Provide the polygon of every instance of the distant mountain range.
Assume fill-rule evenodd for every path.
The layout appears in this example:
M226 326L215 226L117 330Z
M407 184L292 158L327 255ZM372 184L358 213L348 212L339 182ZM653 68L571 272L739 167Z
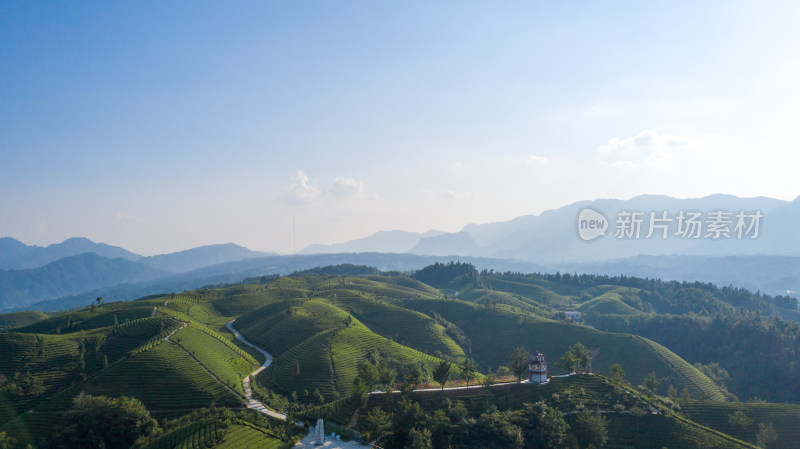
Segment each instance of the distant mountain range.
M118 247L92 241L81 237L71 238L57 244L53 244L45 247L28 245L9 237L1 237L0 242L0 270L15 270L36 268L64 258L86 253L93 253L108 258L120 258L130 261L139 261L142 256Z
M145 257L122 248L92 241L83 237L70 238L61 243L49 245L45 247L28 245L9 237L1 237L0 242L0 270L17 270L37 268L61 259L87 253L92 253L110 259L119 258L138 263L154 268L174 273L181 273L216 264L273 254L254 251L232 243L207 245L178 252Z
M99 292L98 296L102 296L103 289L114 286L148 285L152 281L214 265L268 255L270 253L256 252L231 243L205 246L175 253L144 257L121 248L91 241L84 238L71 238L59 244L50 245L46 247L30 246L11 238L0 238L0 297L0 310L24 308L34 303L90 292Z
M167 276L168 272L120 258L109 259L91 252L64 258L41 267L23 270L0 270L0 303L5 308L14 308L26 306L37 300L47 299L70 295L94 289L125 283L133 283L147 281Z
M397 230L391 231L380 231L370 236L346 242L346 243L326 245L322 244L313 244L308 246L299 253L304 254L356 253L364 252L374 252L395 253L414 252L413 249L419 244L419 240L438 236L444 234L443 232L432 230L422 233Z
M696 199L678 199L665 196L645 195L626 200L605 199L579 202L535 215L522 216L505 222L466 225L461 231L453 233L406 233L402 245L389 247L383 237L387 233L378 233L370 237L325 247L344 252L406 252L414 254L443 256L448 255L506 258L542 263L595 262L645 255L671 254L717 256L748 255L800 255L800 232L796 232L800 219L800 197L791 202L763 197L745 198L719 194ZM592 241L583 241L578 234L578 214L586 207L599 212L609 221L605 236ZM639 238L619 239L615 237L619 212L642 212ZM695 239L678 237L678 213L700 212L702 224L701 238ZM758 226L759 238L749 239L755 230L739 239L734 231L737 222L736 215L740 212L762 214ZM731 237L717 239L705 238L708 232L709 214L720 210L729 212L727 228ZM666 211L668 220L668 238L661 238L662 232L654 226L654 234L647 239L650 229L650 212L655 212L658 219ZM302 251L307 254L324 252L319 245L311 245Z
M310 245L295 257L258 252L233 244L209 245L175 253L144 257L120 248L76 237L47 247L29 246L8 237L0 239L0 311L25 309L56 310L85 305L98 296L113 300L126 300L157 293L175 292L210 285L239 282L244 278L287 273L320 266L348 263L373 266L383 270L416 270L437 261L461 260L471 262L480 269L527 272L572 272L711 282L721 285L733 285L772 294L800 291L800 234L796 231L800 216L800 198L790 202L766 198L738 198L726 194L696 199L677 199L664 196L641 196L626 200L606 200L586 201L504 222L468 225L456 233L392 231L382 231L368 237L334 245ZM641 238L621 240L614 237L617 214L622 211L643 211L646 223L650 211L666 211L673 218L680 211L696 211L705 214L719 209L762 213L758 239L683 239L673 235L678 224L672 223L668 238L643 238L648 232L647 222L641 230ZM579 211L589 207L609 220L606 235L590 242L578 238L577 223Z

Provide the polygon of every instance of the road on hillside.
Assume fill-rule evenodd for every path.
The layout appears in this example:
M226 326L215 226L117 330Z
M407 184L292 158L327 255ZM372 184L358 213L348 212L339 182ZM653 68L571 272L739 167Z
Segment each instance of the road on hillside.
M272 355L249 341L244 337L232 325L235 320L231 320L226 326L234 335L236 339L253 348L260 353L265 356L265 361L262 365L243 380L243 388L248 401L248 408L253 409L263 414L282 420L286 420L286 415L274 411L269 409L261 402L254 398L250 384L251 378L257 375L266 368L270 366L273 360ZM300 422L297 424L303 426Z

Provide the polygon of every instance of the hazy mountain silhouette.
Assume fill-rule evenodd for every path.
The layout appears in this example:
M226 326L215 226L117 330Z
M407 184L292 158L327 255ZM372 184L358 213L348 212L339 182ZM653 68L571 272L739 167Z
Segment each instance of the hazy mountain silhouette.
M109 258L121 258L131 261L137 261L143 257L133 253L122 248L101 243L96 243L81 237L74 237L57 244L52 244L45 247L37 246L30 246L10 237L1 237L0 242L0 269L9 270L29 269L43 266L49 263L63 258L86 253L92 253Z
M794 231L800 217L800 199L789 202L765 197L741 198L730 195L717 194L701 198L681 199L658 195L641 195L628 200L606 199L578 202L534 215L521 216L508 221L484 224L468 224L458 232L419 238L416 245L405 251L416 254L479 256L524 260L542 263L591 262L624 258L640 255L685 254L720 256L751 254L800 255L800 234ZM685 239L676 237L678 211L702 212L704 221L708 213L723 209L732 213L731 232L735 226L735 214L741 211L748 213L759 211L764 215L761 219L758 238L728 239ZM610 223L604 237L588 242L579 239L577 228L577 218L580 211L588 207L602 213ZM622 211L644 212L639 239L615 239L617 213ZM659 217L662 211L668 211L668 217L673 219L668 230L668 238L662 239L658 230L648 239L650 211ZM388 252L390 248L376 244L370 247L371 251ZM337 248L350 248L352 241L330 247ZM358 241L371 240L377 234Z
M85 253L79 255L67 257L38 268L22 270L0 270L0 309L20 308L35 302L74 294L94 289L125 283L148 281L167 276L167 272L120 258L111 259L92 253Z
M437 236L443 234L441 231L432 230L422 233L397 230L391 231L380 231L370 236L342 243L329 245L317 244L310 245L303 249L300 254L350 253L369 252L402 253L406 252L418 245L421 239Z
M229 262L243 260L256 257L263 257L269 253L257 252L241 246L231 243L226 244L217 244L198 247L183 251L147 257L142 258L139 262L151 267L176 273L181 273L190 271L204 267Z

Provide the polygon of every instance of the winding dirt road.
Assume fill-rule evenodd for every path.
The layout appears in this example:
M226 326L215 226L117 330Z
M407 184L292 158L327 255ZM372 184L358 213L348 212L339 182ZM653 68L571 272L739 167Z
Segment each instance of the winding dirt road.
M234 335L236 339L253 348L260 353L265 356L265 361L262 365L243 380L243 387L248 403L248 408L256 410L263 414L282 420L286 420L286 416L282 414L269 409L261 402L254 398L250 383L252 378L256 376L263 370L271 365L273 358L271 354L252 343L242 336L240 332L235 329L232 325L235 320L231 320L226 326Z

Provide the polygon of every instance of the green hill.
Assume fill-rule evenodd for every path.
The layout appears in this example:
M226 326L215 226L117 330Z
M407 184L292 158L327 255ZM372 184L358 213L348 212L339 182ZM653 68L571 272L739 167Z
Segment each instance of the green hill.
M445 328L426 315L385 302L363 296L360 292L346 289L341 289L334 293L330 292L325 296L335 305L351 314L372 331L380 335L393 340L401 344L435 356L456 359L464 356L463 349L447 334Z
M638 336L603 332L581 325L514 314L501 310L487 308L463 301L431 300L411 300L404 303L407 307L426 313L436 313L458 326L470 340L472 357L485 368L495 368L508 363L508 356L515 347L521 346L530 351L537 350L542 351L550 361L551 372L559 371L553 364L576 342L581 342L589 348L592 358L592 368L597 372L606 373L611 365L619 363L626 372L628 380L635 384L640 383L649 372L655 371L664 389L670 384L681 392L686 387L693 396L724 400L724 395L714 383L695 368L662 346Z
M800 440L800 405L790 404L726 402L698 401L681 401L681 408L686 417L698 423L746 441L755 442L759 423L772 424L776 430L778 438L772 447L779 448L795 448ZM737 412L741 412L749 419L749 423L737 424L734 419L733 423L730 416Z
M660 449L664 447L687 449L698 449L713 448L718 449L753 448L748 444L674 415L666 409L656 414L650 412L652 406L645 400L616 387L598 375L575 375L562 378L552 378L547 385L513 384L499 385L488 389L482 388L414 392L408 397L411 401L419 404L421 411L432 419L438 409L446 412L441 416L459 416L458 420L451 419L449 425L473 436L479 431L461 417L465 413L474 419L494 407L502 411L512 411L521 409L525 403L543 401L560 412L568 423L574 425L576 414L582 410L600 410L607 420L608 436L606 447L628 447ZM408 408L401 412L402 400L397 393L390 400L386 394L372 394L359 415L358 426L362 431L367 427L368 415L377 408L408 417ZM633 414L638 409L640 414Z
M307 394L318 390L328 400L334 399L341 395L347 395L351 391L359 363L372 359L372 354L378 354L381 358L391 361L399 371L404 365L423 364L423 370L429 371L440 360L399 344L373 333L362 324L354 320L350 326L342 326L324 331L295 345L289 350L276 357L271 367L259 375L260 382L287 395L295 392L300 400L309 401L316 400Z
M42 320L48 318L47 314L37 311L25 311L21 312L15 312L0 314L0 331L3 331L25 326Z
M773 424L779 435L777 447L788 447L800 437L794 424L800 415L797 405L725 403L723 391L703 373L665 346L640 335L602 331L583 324L549 318L564 310L579 310L595 324L616 320L631 325L661 316L653 310L687 310L695 315L669 315L679 322L716 323L700 314L735 308L708 289L661 284L657 281L559 275L480 274L469 264L441 265L427 274L447 290L438 290L402 273L380 274L367 268L361 276L339 275L354 271L334 268L290 276L253 278L257 284L224 286L149 297L125 303L108 303L48 316L39 314L1 315L18 327L0 337L0 430L23 442L35 444L55 426L78 394L138 397L157 419L176 418L147 448L282 447L292 443L267 424L238 415L239 421L199 412L210 404L235 409L244 407L242 379L258 367L262 356L236 340L224 326L230 321L250 341L273 354L273 364L257 377L257 395L282 410L292 409L302 420L322 417L346 426L354 416L361 428L368 412L377 408L397 410L404 399L384 394L370 394L366 408L351 394L360 363L368 361L394 371L396 382L419 366L424 383L431 380L433 369L442 359L459 362L471 357L482 372L507 365L510 352L518 346L544 352L552 375L560 372L554 363L577 341L589 348L593 371L607 374L612 364L620 364L634 387L653 371L660 382L658 393L665 396L670 387L693 398L672 407L674 399L645 397L635 389L610 384L600 375L553 376L546 386L508 384L493 387L410 393L434 427L434 413L449 399L446 415L452 426L480 425L484 411L498 410L495 419L517 422L523 403L541 400L560 410L571 424L580 410L603 410L608 420L609 447L675 447L732 448L748 446L732 437L754 441L759 422ZM729 419L734 412L745 413L753 422L737 428ZM776 329L791 337L792 326L779 323L763 329L768 337ZM735 323L771 323L764 318L742 313ZM462 402L470 417L459 424L455 417ZM722 291L734 299L746 294L736 291ZM779 363L793 364L789 350ZM480 437L486 429L465 429ZM459 289L458 300L444 298L455 296L450 287ZM782 348L791 340L775 340ZM451 381L460 376L453 366Z
M608 291L599 296L592 299L580 305L577 310L588 316L596 314L634 315L641 314L643 312L623 302L619 293L612 291Z

